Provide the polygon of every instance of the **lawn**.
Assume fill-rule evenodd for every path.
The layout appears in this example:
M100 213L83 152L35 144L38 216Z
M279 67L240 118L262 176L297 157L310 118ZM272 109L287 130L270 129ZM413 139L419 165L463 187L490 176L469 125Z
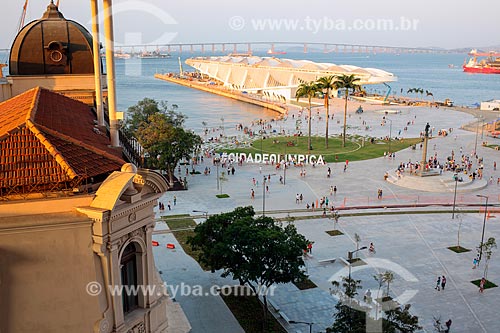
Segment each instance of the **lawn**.
M346 146L342 148L342 139L338 137L329 137L329 149L325 148L325 138L315 136L310 138L313 149L309 152L317 156L322 155L325 161L330 163L335 162L355 161L375 158L384 156L384 152L389 151L389 141L375 139L373 144L369 139L364 139L360 137L348 137L346 141ZM250 148L239 148L226 150L227 153L250 153L285 154L307 154L307 136L295 137L284 137L282 136L254 140ZM411 138L402 140L392 140L390 149L394 152L404 149L421 142L421 138Z
M276 320L271 313L268 313L268 324L266 329L262 330L263 315L261 303L256 296L245 296L223 295L222 298L241 326L246 333L259 333L263 332L268 333L287 333Z

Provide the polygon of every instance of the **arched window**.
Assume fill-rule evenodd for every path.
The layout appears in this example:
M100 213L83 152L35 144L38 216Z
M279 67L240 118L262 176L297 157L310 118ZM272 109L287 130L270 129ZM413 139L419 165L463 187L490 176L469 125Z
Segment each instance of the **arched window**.
M125 314L131 312L139 306L138 300L137 285L138 281L137 258L137 252L136 245L132 242L124 249L120 263L121 265L121 278L123 289L122 294L123 310ZM126 292L131 291L133 292Z

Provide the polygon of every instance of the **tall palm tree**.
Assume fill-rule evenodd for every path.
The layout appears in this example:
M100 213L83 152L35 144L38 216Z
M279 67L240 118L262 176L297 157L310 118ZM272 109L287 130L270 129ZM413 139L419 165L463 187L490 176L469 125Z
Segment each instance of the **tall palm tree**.
M334 83L336 89L345 89L345 103L344 118L343 135L342 140L343 138L343 147L345 147L346 137L346 125L347 107L349 92L351 90L354 92L360 88L359 81L360 79L353 74L349 75L344 74L336 77L336 81Z
M312 149L311 142L311 99L315 96L318 91L318 87L313 81L309 82L301 81L300 85L299 85L295 95L297 102L300 98L307 97L308 99L308 151Z
M316 81L318 88L322 90L324 93L324 103L326 111L326 122L325 141L325 145L327 149L328 147L328 139L329 117L329 99L331 91L335 89L335 83L336 77L332 75L333 76L329 76L321 77Z

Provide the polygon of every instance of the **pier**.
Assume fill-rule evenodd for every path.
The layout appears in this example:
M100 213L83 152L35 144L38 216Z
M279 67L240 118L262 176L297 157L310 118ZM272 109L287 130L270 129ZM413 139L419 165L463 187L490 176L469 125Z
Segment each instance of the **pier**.
M171 74L155 74L155 78L169 82L175 83L187 87L215 94L221 96L229 98L259 106L275 111L283 115L287 113L287 108L284 104L262 99L262 98L257 95L250 94L246 94L236 90L230 90L218 85L209 85L208 82L202 82L190 77L186 78L182 78Z

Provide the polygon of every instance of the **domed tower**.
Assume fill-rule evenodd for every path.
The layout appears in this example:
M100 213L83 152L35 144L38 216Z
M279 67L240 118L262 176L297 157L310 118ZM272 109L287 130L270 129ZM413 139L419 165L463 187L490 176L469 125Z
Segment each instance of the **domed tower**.
M15 96L34 87L39 86L55 91L84 102L90 105L94 104L95 90L92 39L92 35L80 24L74 21L66 19L55 4L51 1L42 17L29 23L23 27L16 37L11 48L9 63L9 73L8 80L11 85L11 96Z

